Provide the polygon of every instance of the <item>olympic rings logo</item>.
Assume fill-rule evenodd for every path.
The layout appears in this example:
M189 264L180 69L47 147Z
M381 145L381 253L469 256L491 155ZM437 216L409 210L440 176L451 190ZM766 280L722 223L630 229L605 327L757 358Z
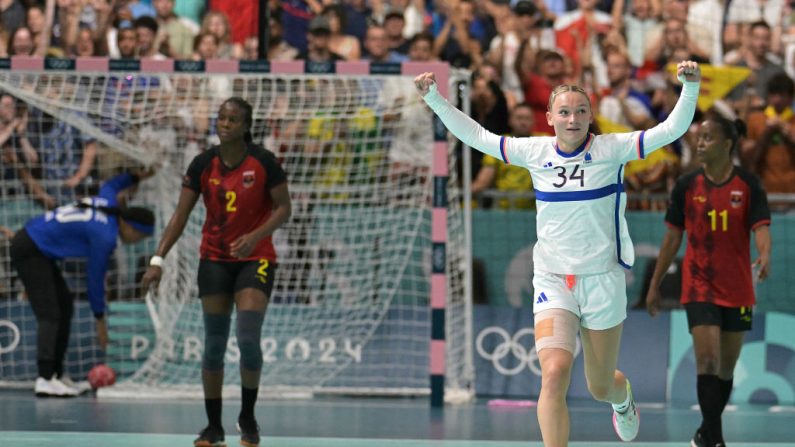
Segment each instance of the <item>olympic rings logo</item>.
M477 352L484 359L492 362L493 368L502 375L511 376L519 374L526 367L537 376L541 377L541 369L534 341L534 328L522 328L512 336L505 329L495 326L490 326L482 330L478 335L475 342ZM484 342L486 338L493 334L501 340L491 352L487 352ZM513 367L504 366L502 360L510 355L520 361ZM574 355L575 359L582 348L578 338ZM523 345L522 339L527 336L531 336L532 344Z

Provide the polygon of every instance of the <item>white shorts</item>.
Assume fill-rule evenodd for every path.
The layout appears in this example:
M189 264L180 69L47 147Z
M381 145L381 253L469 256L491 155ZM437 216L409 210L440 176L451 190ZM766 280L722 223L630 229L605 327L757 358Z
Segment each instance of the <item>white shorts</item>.
M533 308L534 314L546 309L557 308L568 310L578 316L582 327L594 330L604 330L614 327L623 322L626 317L627 298L626 291L626 278L623 269L618 265L612 270L604 273L592 275L570 275L567 282L567 275L557 274L536 270L533 277L534 297Z

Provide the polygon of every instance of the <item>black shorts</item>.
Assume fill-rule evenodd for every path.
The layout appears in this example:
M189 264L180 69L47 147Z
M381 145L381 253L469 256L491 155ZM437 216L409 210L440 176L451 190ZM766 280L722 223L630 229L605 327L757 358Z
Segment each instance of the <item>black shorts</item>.
M264 259L253 261L217 261L201 259L198 270L198 284L200 297L211 295L231 295L245 288L254 288L262 291L270 298L277 266L274 262Z
M710 303L698 302L684 304L687 316L689 328L691 332L694 326L704 325L717 326L723 331L732 332L738 332L749 331L752 329L753 307L726 307Z

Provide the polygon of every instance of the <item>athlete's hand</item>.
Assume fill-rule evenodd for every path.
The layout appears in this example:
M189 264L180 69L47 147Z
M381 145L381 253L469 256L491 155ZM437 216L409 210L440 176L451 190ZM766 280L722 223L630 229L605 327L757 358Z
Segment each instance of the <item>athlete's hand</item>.
M761 256L755 260L753 264L753 270L757 277L759 281L764 281L768 277L769 273L769 258L765 256Z
M152 285L156 289L159 285L160 280L162 276L162 267L149 265L145 273L142 278L141 283L142 290L146 293Z
M96 330L99 344L103 351L107 351L108 339L109 341L107 325L104 315L102 318L96 319Z
M699 82L701 79L701 72L698 63L693 61L681 61L677 66L677 77L680 81L684 78L687 82Z
M414 80L415 85L417 89L421 96L425 96L429 92L431 85L436 83L435 77L434 73L429 72L425 72L417 76Z
M647 311L651 317L655 317L659 313L660 295L659 290L651 286L646 297L646 305Z
M230 253L233 257L240 258L248 257L254 250L259 242L259 238L251 232L242 236L230 244Z

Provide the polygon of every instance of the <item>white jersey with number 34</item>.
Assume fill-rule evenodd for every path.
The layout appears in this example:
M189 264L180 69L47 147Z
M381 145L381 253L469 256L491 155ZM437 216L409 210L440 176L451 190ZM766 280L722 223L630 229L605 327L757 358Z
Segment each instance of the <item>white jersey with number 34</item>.
M537 243L534 250L534 265L540 270L563 274L595 274L611 270L617 263L629 269L634 260L634 252L624 216L626 200L623 184L623 166L627 161L643 158L643 131L625 134L589 135L585 142L571 154L558 150L555 137L500 138L500 154L506 163L524 167L530 171L535 189L537 208Z

